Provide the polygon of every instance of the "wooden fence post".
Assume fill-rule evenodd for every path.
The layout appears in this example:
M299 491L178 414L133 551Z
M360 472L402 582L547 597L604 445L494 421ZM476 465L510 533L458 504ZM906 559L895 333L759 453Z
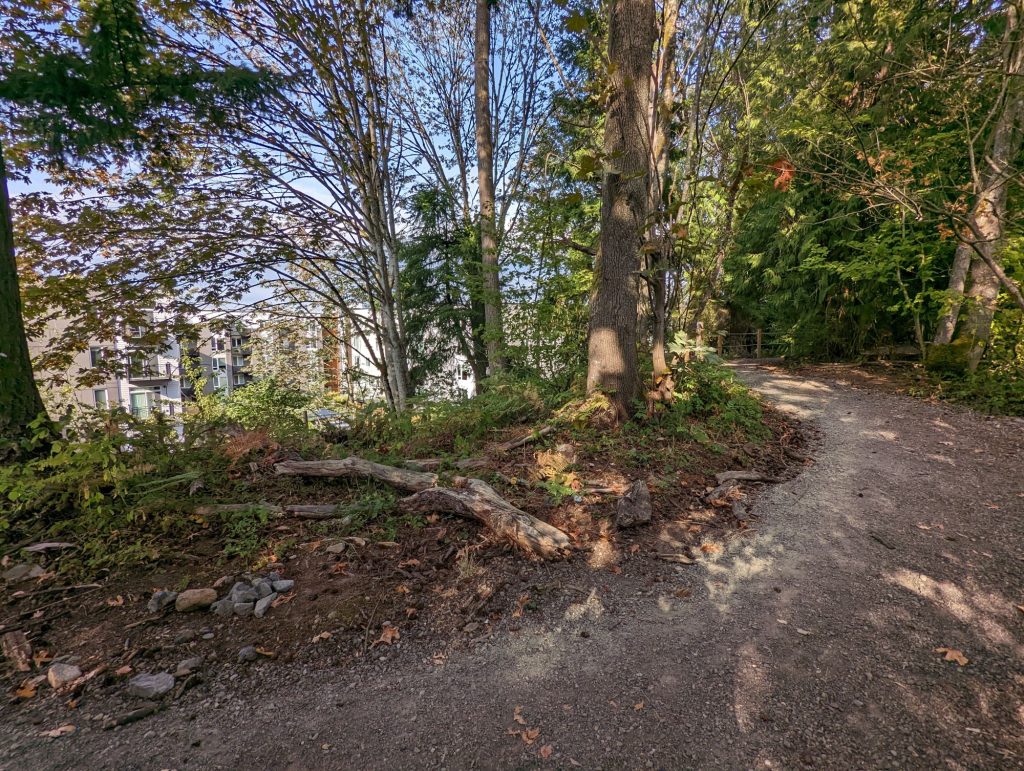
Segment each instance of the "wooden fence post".
M762 358L762 331L759 327L756 331L756 358L758 359Z
M725 333L719 332L717 336L717 353L719 356L723 356L724 351Z

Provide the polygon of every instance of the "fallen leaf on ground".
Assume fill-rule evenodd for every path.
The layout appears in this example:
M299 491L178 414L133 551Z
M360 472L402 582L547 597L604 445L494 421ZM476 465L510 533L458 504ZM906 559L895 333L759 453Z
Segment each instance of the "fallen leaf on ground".
M515 609L513 610L512 617L517 618L522 617L525 607L529 603L531 598L529 594L524 594L518 598Z
M286 603L291 601L296 596L294 592L279 596L271 602L271 607L275 608Z
M943 647L934 648L934 652L944 654L944 660L947 661L955 662L961 667L966 665L969 663L969 659L964 655L962 651L955 649Z
M277 654L276 652L256 645L255 650L259 655L270 658L275 658Z
M330 573L334 575L349 575L347 571L348 563L343 562L339 562L332 566Z
M395 589L396 592L400 594L408 594L412 592L407 586L403 584L399 584Z
M632 544L629 548L629 553L634 554L635 554L639 553L640 549L641 548L639 544Z
M42 649L34 652L32 659L36 668L40 668L42 665L51 661L53 657L47 649Z
M526 719L522 715L522 706L516 705L514 709L514 713L513 718L515 722L522 725L526 725L527 723Z
M418 614L418 610L415 606L410 606L405 609L405 613L407 618L415 618Z
M121 594L117 596L112 598L108 598L105 603L109 606L114 607L124 606L124 598Z
M398 567L402 568L420 566L420 561L415 558L405 560L398 562Z
M539 736L541 732L540 728L530 728L521 732L521 737L524 743L531 746Z
M638 712L643 710L644 706L644 701L637 702L639 703L634 704L634 710Z
M701 544L701 551L707 554L712 554L721 552L722 548L719 544L711 542Z
M333 635L329 631L325 631L316 635L312 638L312 642L315 643L319 642L319 641L331 639Z
M387 624L382 625L382 635L373 644L370 648L374 648L380 645L391 645L400 638L400 633L398 628Z
M541 747L539 751L540 757L545 760L549 758L553 752L553 747L550 743Z
M71 724L65 724L49 731L41 732L40 736L55 738L74 733L76 730L75 726Z
M609 572L616 574L621 574L622 570L620 566L616 565L612 565L608 567Z
M37 691L38 685L34 678L30 678L23 683L14 693L15 696L20 699L28 699L34 697Z

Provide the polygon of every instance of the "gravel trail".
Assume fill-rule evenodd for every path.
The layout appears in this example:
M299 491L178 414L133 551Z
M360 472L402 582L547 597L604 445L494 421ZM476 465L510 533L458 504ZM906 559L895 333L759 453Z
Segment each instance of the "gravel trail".
M543 568L564 590L512 635L497 636L440 663L413 646L389 660L348 671L308 671L283 665L215 682L157 715L110 732L86 725L72 736L51 740L33 738L44 726L11 726L0 750L0 768L533 768L863 768L960 769L1024 768L1024 613L1015 606L1024 605L1024 421L986 418L957 409L740 364L738 374L772 402L817 428L813 462L795 479L769 488L756 499L752 532L694 566L679 566L677 586L589 570L584 563ZM946 662L936 648L960 650L970 663Z

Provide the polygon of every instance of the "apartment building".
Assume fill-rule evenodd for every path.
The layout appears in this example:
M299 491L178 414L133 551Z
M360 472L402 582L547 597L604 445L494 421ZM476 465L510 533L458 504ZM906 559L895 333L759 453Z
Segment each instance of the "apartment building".
M63 413L76 403L88 407L121 408L143 419L158 411L172 418L181 414L182 394L180 376L180 348L174 339L157 346L142 346L140 340L148 331L144 325L132 328L125 327L110 340L91 339L85 348L75 353L64 371L42 370L36 372L47 408L55 415ZM61 336L69 329L71 321L58 318L48 322L43 336L29 341L30 352L35 360L45 351L49 341ZM160 321L159 314L155 312L149 315L149 323Z

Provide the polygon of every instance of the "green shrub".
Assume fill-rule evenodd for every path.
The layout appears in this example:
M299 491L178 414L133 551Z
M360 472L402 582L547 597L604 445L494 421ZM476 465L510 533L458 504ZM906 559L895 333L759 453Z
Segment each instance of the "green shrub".
M757 398L726 369L711 361L696 359L680 366L674 371L676 399L668 412L667 421L674 424L676 432L707 444L715 439L744 438L763 441L768 434L761 405Z

